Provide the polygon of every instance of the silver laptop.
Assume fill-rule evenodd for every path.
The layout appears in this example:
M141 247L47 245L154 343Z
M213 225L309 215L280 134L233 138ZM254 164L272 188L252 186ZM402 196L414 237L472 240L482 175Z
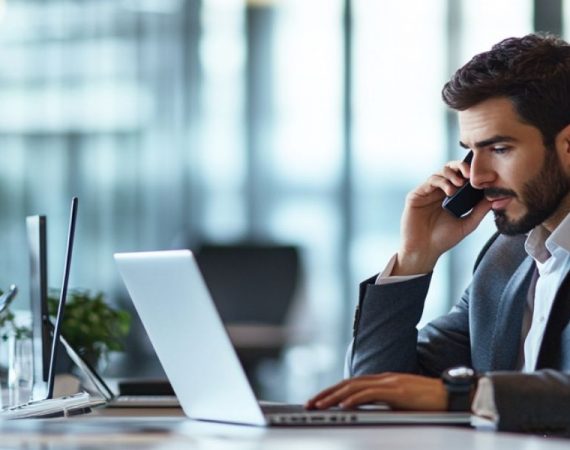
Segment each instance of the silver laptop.
M265 426L270 425L309 425L362 423L367 424L380 423L387 424L424 423L469 424L470 415L465 413L398 412L387 410L343 410L307 411L300 405L270 404L260 404L257 400L220 318L192 253L188 250L129 253L114 254L119 270L156 353L186 415L194 419Z
M68 356L80 370L83 375L92 386L101 396L104 399L106 408L179 408L180 405L175 395L133 395L115 394L103 378L99 374L96 369L71 346L62 335L60 341Z

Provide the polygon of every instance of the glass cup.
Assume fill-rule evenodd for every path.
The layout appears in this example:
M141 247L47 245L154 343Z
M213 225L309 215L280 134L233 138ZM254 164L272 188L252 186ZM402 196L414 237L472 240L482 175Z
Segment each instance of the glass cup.
M7 376L7 390L8 392L7 399L8 404L3 406L15 406L26 402L30 400L32 392L33 372L32 340L29 336L25 336L10 334L6 342L8 347Z

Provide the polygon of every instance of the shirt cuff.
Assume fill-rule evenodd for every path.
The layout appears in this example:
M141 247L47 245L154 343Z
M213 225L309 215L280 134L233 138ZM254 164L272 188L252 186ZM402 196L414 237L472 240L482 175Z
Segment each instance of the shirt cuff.
M397 254L394 254L383 271L377 276L375 283L377 285L381 285L402 282L411 280L426 275L424 274L413 275L401 276L391 276L394 266L396 262Z
M472 411L474 415L481 417L497 425L499 417L494 398L494 388L491 379L488 377L483 377L479 379L477 388L472 405Z

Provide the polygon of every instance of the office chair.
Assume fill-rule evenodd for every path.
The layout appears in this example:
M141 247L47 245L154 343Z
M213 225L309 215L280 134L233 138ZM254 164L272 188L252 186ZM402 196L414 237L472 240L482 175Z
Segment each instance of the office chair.
M300 281L300 259L298 247L290 245L247 243L233 244L205 244L198 247L195 253L196 258L223 322L224 322L244 368L255 388L255 369L260 362L267 358L278 358L287 343L288 338L287 319Z

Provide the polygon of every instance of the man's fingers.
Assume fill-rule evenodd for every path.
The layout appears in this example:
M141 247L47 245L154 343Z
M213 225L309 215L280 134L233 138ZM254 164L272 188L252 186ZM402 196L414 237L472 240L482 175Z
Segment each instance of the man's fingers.
M454 185L449 179L440 174L436 174L429 177L427 181L422 190L426 193L432 192L438 189L444 192L446 196L452 196L457 190L461 186L465 183L465 179L459 186Z
M450 181L453 185L457 187L461 187L465 182L467 177L464 176L462 172L457 170L455 167L445 166L442 171L441 175Z
M314 408L324 409L341 404L348 398L358 392L372 388L381 386L385 389L389 389L397 384L397 377L390 373L384 373L386 374L363 376L340 383L333 388L323 392L307 403L307 407Z
M308 402L312 409L324 409L339 405L344 408L353 408L359 405L378 402L384 402L398 409L444 410L447 402L446 392L440 379L434 379L422 376L409 374L386 373L377 375L364 376L344 381L324 391Z
M309 400L305 405L306 408L314 408L318 402L320 402L334 394L344 389L347 385L351 385L355 383L367 379L369 379L380 376L378 375L368 375L360 377L344 380L320 392Z
M358 391L342 400L339 404L342 408L350 409L363 404L367 404L381 401L384 402L391 403L397 394L397 389L392 388L369 387Z
M324 409L340 404L344 399L352 395L353 393L363 389L371 383L370 381L366 380L352 380L352 382L344 385L340 387L336 390L321 398L314 403L317 408Z
M332 393L340 389L348 382L353 380L345 380L338 383L320 392L306 402L305 407L308 409L312 409L316 407L316 403L321 401L325 398L329 397Z
M323 404L329 404L328 398L340 392L348 392L346 391L341 391L348 386L363 386L363 383L377 382L387 382L394 379L395 375L394 373L386 372L387 373L364 375L355 378L344 380L322 391L310 399L305 404L305 408L309 409L320 408L325 408L328 406L320 406ZM325 403L320 403L319 407L316 403L325 401ZM329 406L337 405L334 403Z
M444 167L444 170L448 169L454 171L465 179L468 179L470 176L470 165L462 160L449 161Z

